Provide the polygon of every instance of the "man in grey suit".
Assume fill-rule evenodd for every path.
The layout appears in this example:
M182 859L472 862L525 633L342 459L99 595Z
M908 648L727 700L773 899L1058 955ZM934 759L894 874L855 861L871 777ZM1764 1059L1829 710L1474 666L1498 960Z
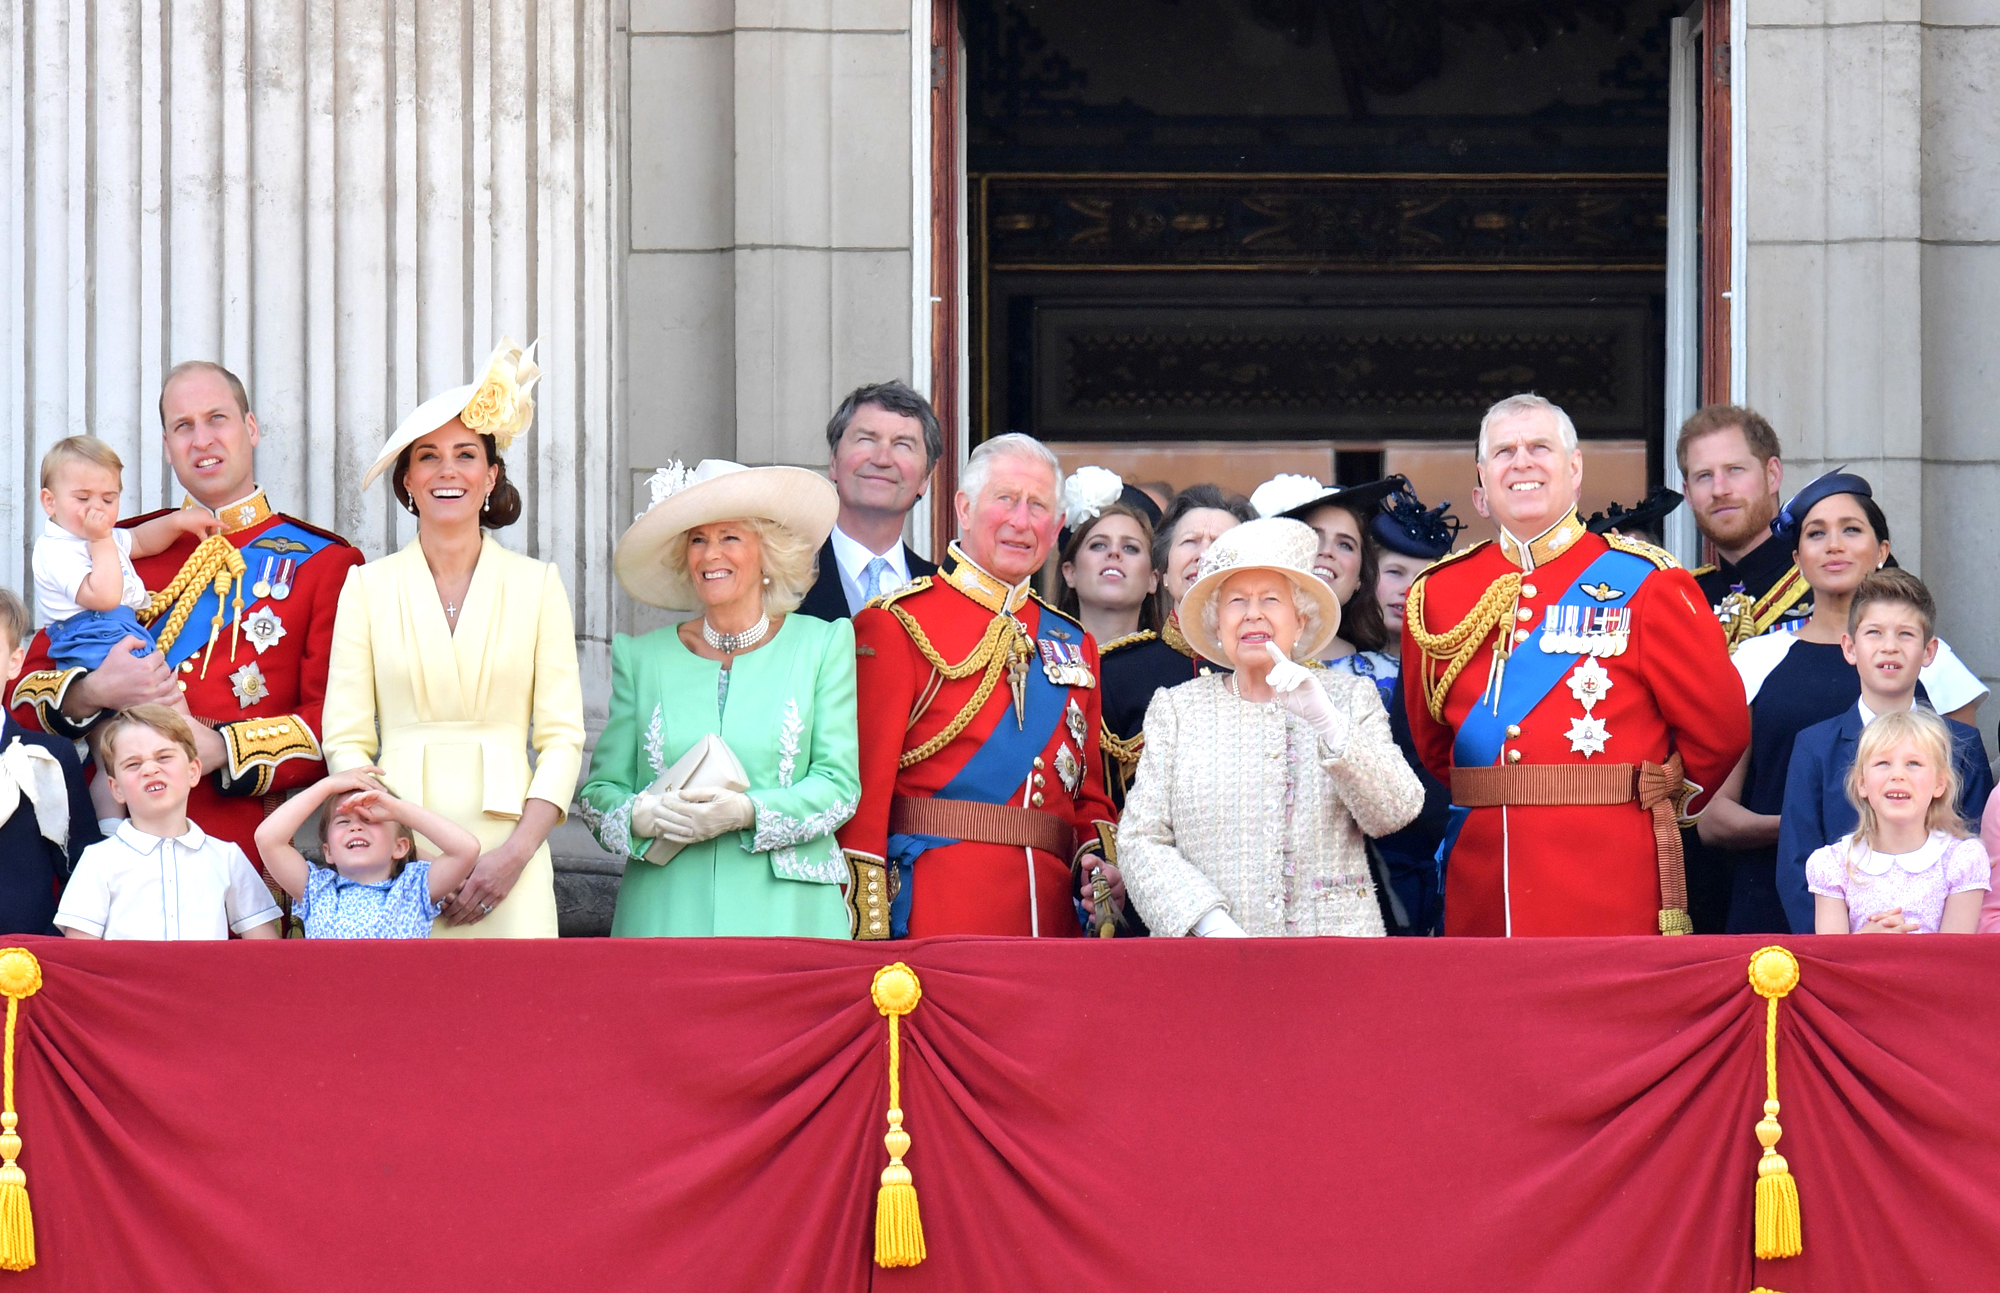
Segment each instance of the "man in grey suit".
M894 381L859 388L846 397L827 425L831 477L841 501L836 525L820 553L816 581L798 611L827 620L850 616L873 598L905 586L915 578L935 573L936 566L920 557L902 541L907 514L923 494L944 445L939 424L928 400L903 383Z

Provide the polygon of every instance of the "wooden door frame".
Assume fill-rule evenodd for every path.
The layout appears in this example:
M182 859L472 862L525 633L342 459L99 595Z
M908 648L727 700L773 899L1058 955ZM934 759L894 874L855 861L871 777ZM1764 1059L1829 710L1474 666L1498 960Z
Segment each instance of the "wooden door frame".
M930 209L931 401L943 432L944 449L932 477L931 496L932 557L941 559L956 530L955 507L963 409L961 354L961 233L966 185L961 158L960 82L961 62L957 0L930 0Z
M1700 404L1731 403L1734 342L1732 323L1733 297L1733 158L1731 61L1732 57L1731 0L1705 0L1702 26L1700 259L1701 335L1698 386Z

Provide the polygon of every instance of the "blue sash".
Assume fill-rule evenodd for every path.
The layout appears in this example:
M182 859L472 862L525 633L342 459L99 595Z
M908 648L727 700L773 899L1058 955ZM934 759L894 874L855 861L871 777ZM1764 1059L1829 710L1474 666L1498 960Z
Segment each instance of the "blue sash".
M264 557L291 558L296 572L307 560L332 544L332 540L288 521L280 520L258 534L256 539L240 548L248 568L243 578L245 594L258 577ZM215 621L220 601L212 584L205 585L182 630L166 653L167 664L174 667L206 648L211 636L209 626ZM226 629L234 621L229 604L219 606L223 614L222 627ZM252 609L257 600L245 595L244 612ZM227 602L233 605L236 590L232 588Z
M1476 703L1462 724L1454 743L1453 762L1456 767L1491 767L1498 761L1508 728L1519 723L1556 687L1582 657L1582 653L1554 653L1541 651L1541 636L1551 628L1557 606L1607 610L1623 607L1656 568L1650 559L1610 548L1591 563L1548 609L1532 635L1517 645L1506 662L1498 703ZM1436 857L1442 893L1442 873L1470 810L1454 804ZM1586 586L1608 586L1617 594L1601 601L1581 591Z
M1007 803L1022 783L1024 771L1043 750L1063 718L1070 688L1053 683L1043 670L1037 650L1028 660L1023 721L1019 727L1009 728L1004 715L965 764L932 798L996 804ZM915 860L926 850L962 842L948 837L894 833L888 837L887 853L899 874L899 884L891 908L891 938L906 937L912 893L911 876ZM1043 611L1036 641L1070 641L1057 617Z

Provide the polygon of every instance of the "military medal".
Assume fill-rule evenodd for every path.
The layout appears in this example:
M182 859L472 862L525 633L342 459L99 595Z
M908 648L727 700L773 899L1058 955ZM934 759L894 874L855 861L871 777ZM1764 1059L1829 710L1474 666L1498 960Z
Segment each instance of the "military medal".
M262 654L281 640L287 631L276 613L268 605L259 607L242 621L242 629L249 637L258 655Z
M230 675L232 690L239 702L239 708L248 708L268 698L269 691L267 682L257 662L253 660Z
M1072 698L1069 702L1065 714L1066 724L1072 738L1079 748L1085 748L1087 733L1084 714L1076 700Z
M1605 750L1610 734L1605 720L1593 716L1594 705L1603 699L1614 684L1609 674L1593 655L1580 662L1567 680L1568 687L1584 709L1584 716L1572 720L1567 734L1572 752L1581 753L1586 759Z
M1082 778L1082 763L1068 743L1062 743L1059 748L1055 761L1055 768L1062 783L1069 794L1075 795Z
M1604 720L1586 715L1572 720L1567 734L1572 752L1581 753L1587 759L1594 754L1604 752L1609 736Z
M270 597L276 600L286 600L291 594L293 577L296 563L293 558L288 557L283 560L278 569L276 581L271 586Z
M275 557L267 556L263 558L258 578L252 586L252 594L260 600L271 596L272 586L270 580L276 561Z

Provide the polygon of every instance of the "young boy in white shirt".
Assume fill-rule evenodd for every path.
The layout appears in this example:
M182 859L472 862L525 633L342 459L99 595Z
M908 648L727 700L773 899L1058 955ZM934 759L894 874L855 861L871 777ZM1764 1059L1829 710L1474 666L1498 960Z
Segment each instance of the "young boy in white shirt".
M96 733L101 772L130 817L111 837L83 851L53 920L66 936L75 938L169 940L280 937L278 905L242 850L233 843L209 836L187 818L188 796L202 772L191 730L175 710L149 703L123 710L103 722Z

